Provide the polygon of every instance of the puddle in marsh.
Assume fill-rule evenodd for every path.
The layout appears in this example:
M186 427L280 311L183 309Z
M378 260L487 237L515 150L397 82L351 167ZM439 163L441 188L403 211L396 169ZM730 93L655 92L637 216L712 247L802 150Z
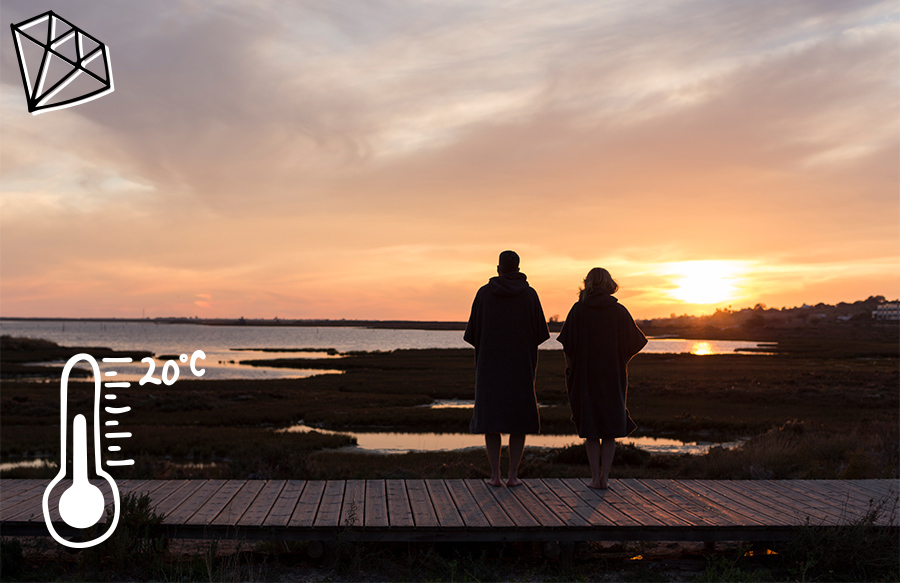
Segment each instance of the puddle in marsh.
M304 432L315 431L326 434L340 434L352 436L356 439L357 445L342 449L364 453L401 454L410 452L449 451L484 447L484 436L479 434L459 433L413 433L334 431L315 428L301 424L278 430L289 432ZM653 453L678 453L705 454L713 445L728 448L737 446L740 442L717 443L700 441L688 442L673 439L649 437L631 437L618 440L622 444L630 443L646 451ZM526 439L526 447L559 448L584 442L576 435L529 435Z

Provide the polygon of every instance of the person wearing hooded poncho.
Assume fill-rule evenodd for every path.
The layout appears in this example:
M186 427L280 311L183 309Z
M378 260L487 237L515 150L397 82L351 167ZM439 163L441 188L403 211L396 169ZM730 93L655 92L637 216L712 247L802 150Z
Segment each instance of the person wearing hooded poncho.
M592 474L591 487L606 490L615 449L615 438L631 435L636 427L626 407L628 379L627 364L646 344L647 340L627 310L612 294L618 290L618 285L604 268L594 268L587 274L579 299L570 310L557 339L563 344L566 362L566 387L572 412L572 418L579 436L584 437Z
M510 462L507 485L515 486L521 483L517 477L517 469L523 453L526 434L535 434L541 430L535 393L535 376L538 359L538 346L550 337L548 328L537 293L529 286L526 276L519 271L519 256L511 251L504 251L500 256L497 275L479 289L474 300L463 340L474 346L476 374L474 414L470 424L471 433L485 433L485 442L492 473L490 485L501 486L499 466L501 443L500 434L509 434Z

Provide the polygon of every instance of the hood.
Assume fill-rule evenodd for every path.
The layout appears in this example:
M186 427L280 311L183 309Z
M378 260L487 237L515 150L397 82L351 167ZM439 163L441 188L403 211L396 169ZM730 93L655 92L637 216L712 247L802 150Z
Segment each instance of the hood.
M520 293L529 287L526 279L526 275L520 272L516 272L493 277L489 281L490 290L493 294L499 296L514 296Z
M617 298L607 293L599 291L593 291L587 295L583 302L587 307L602 309L612 307L618 303Z

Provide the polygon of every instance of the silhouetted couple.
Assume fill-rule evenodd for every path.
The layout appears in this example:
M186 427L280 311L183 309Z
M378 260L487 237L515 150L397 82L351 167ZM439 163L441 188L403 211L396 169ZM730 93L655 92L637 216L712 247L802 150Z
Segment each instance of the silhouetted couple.
M535 393L535 376L538 360L538 346L550 337L538 295L519 270L519 256L511 250L500 254L496 276L477 291L464 337L475 348L476 388L474 412L470 427L471 433L483 433L491 470L490 485L501 486L500 469L501 434L509 434L509 468L507 486L521 485L517 475L527 434L539 434L540 424ZM558 339L563 344L566 362L566 387L578 436L585 438L592 475L591 488L607 488L616 438L629 435L635 428L626 408L627 379L626 364L647 342L628 312L613 295L619 288L606 269L594 268L589 272L579 293L579 299L570 310Z

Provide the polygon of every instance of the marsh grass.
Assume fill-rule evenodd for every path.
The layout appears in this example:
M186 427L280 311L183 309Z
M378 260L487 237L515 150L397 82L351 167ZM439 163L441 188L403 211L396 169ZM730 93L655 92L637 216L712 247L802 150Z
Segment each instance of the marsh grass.
M447 349L344 354L341 359L269 360L266 365L342 368L346 373L298 379L209 381L184 379L174 386L121 390L118 401L133 408L121 422L133 436L125 447L137 464L116 471L120 478L251 478L482 477L486 466L482 452L445 452L391 456L352 455L333 451L352 442L347 436L312 433L277 433L272 429L300 423L336 430L373 430L411 432L466 431L471 411L420 407L436 399L470 399L473 394L474 364L471 350ZM633 452L615 463L612 477L831 478L897 477L900 449L897 436L900 407L897 358L866 357L874 346L856 346L865 352L836 352L832 342L821 345L830 358L815 356L814 344L806 342L803 350L788 356L721 355L717 356L639 354L630 365L629 409L639 425L638 434L685 439L730 440L756 436L734 450L714 449L706 456L640 455ZM0 411L0 456L9 457L49 457L58 449L58 384L3 380ZM560 351L541 351L536 384L544 433L570 434L577 443L563 385L563 363ZM524 477L584 477L584 455L579 446L555 453L528 448L522 470ZM53 468L4 471L2 477L52 477ZM8 354L21 363L31 359L27 342L14 351L0 353L5 368ZM34 354L51 349L37 341ZM73 391L85 383L72 382Z
M820 428L810 430L805 423L795 420L750 439L735 449L713 447L706 455L685 457L677 469L676 476L704 479L831 479L898 478L897 458L900 447L897 436L897 425L881 423L855 429L847 433L833 433Z
M337 448L355 444L355 439L346 435L335 435L316 432L300 433L277 433L270 428L232 427L139 426L128 428L134 434L123 447L135 461L135 465L118 468L115 475L120 479L138 479L230 478L245 479L295 478L306 475L309 453L327 448ZM44 466L37 468L17 468L1 472L3 478L50 478L58 472L57 466ZM22 427L20 431L10 431L10 441L22 440L21 449L25 443L32 444L40 439L40 427L29 437ZM58 446L58 431L54 427L45 438Z
M840 528L810 525L800 528L790 542L784 546L782 553L784 569L804 581L900 581L900 526L897 521L898 501L896 497L870 502L870 509L868 514Z

